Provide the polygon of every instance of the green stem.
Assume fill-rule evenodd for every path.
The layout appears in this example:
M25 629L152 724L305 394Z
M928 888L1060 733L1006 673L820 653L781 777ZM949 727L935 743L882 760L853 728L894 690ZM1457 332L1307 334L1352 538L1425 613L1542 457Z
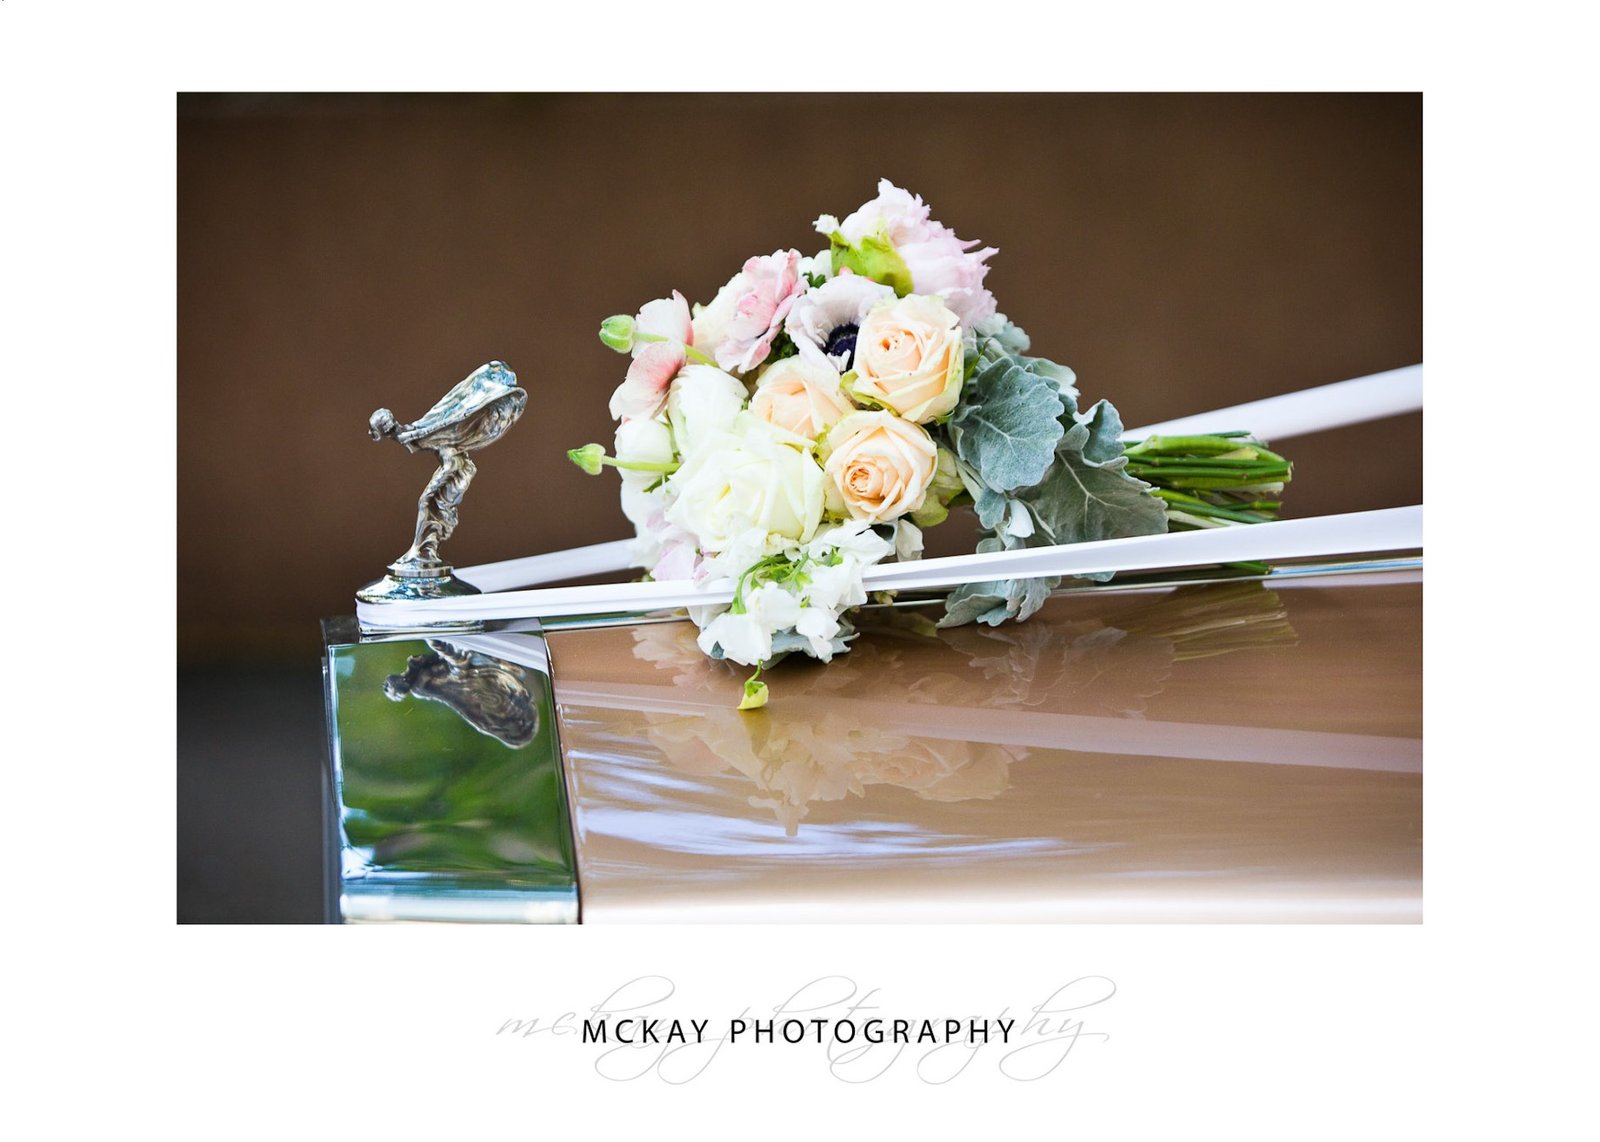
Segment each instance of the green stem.
M1287 464L1280 462L1255 461L1211 462L1200 460L1154 462L1144 459L1137 459L1129 462L1130 470L1148 471L1154 474L1171 476L1194 475L1247 475L1267 472L1288 474L1293 469Z
M1177 505L1185 512L1248 524L1252 523L1269 522L1265 517L1213 504L1199 498L1164 489L1156 488L1153 493L1167 502Z
M1191 468L1211 470L1248 470L1258 468L1284 469L1288 467L1286 461L1256 457L1192 456L1130 456L1130 465L1163 469L1176 469Z
M1258 492L1276 495L1282 494L1284 487L1284 480L1251 484L1231 485L1223 489L1214 489L1232 495L1237 495Z
M1168 508L1168 518L1169 528L1176 526L1185 529L1212 529L1239 526L1244 526L1233 521L1195 514L1191 514L1187 509L1174 506Z
M1244 433L1220 434L1197 436L1154 436L1127 447L1127 454L1131 456L1145 456L1158 453L1223 453L1235 450L1242 446L1238 438L1249 434Z
M610 456L602 455L599 459L600 464L628 470L665 473L669 474L675 472L681 465L677 463L657 463L638 461L622 461Z

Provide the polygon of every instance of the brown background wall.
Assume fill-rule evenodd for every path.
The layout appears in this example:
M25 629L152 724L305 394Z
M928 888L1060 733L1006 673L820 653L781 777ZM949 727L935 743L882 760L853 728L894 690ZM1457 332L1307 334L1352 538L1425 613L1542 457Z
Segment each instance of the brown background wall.
M531 393L530 410L507 438L485 453L447 556L464 565L625 536L612 478L588 479L564 460L565 448L610 436L605 402L623 364L594 338L600 319L676 289L702 302L753 253L821 247L809 224L821 212L843 215L873 195L880 174L923 195L943 222L1000 249L988 281L1006 312L1033 335L1035 351L1073 365L1088 397L1111 396L1131 425L1421 361L1421 96L1411 95L669 95L179 97L179 647L184 660L313 655L319 616L349 611L352 592L406 547L427 461L365 438L366 417L381 404L410 420L480 362L505 358ZM1290 515L1421 502L1420 416L1297 442Z

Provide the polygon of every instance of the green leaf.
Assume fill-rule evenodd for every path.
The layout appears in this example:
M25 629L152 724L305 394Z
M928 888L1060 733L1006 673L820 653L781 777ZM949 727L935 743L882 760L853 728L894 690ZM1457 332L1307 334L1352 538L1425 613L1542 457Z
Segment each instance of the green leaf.
M993 530L999 527L1006 517L1011 497L987 487L982 487L974 498L974 507L982 527Z
M798 354L798 348L787 332L780 331L776 336L771 344L768 356L765 361L764 365L770 365L784 359Z
M1055 381L1033 372L1008 355L978 369L963 392L961 403L948 428L958 456L978 473L983 482L998 493L1031 486L1044 479L1064 430L1060 420L1067 410Z
M1061 581L1059 577L1038 579L1012 579L961 585L951 592L946 601L946 614L937 625L941 628L955 627L975 621L994 627L1009 619L1025 620L1035 613Z
M1008 581L990 581L960 585L950 592L945 601L945 615L937 625L941 628L965 625L974 621L983 621L990 625L997 625L1010 615L1007 603Z
M1029 372L1046 379L1055 384L1067 407L1066 412L1076 415L1078 394L1075 371L1069 367L1044 358L1026 357L1018 357L1018 359Z
M997 315L988 322L982 323L982 335L991 338L1006 351L1017 354L1025 353L1031 347L1031 339L1023 329L1002 315Z
M1016 621L1025 621L1040 609L1051 593L1062 581L1060 577L1017 579L1009 580L1008 606L1013 610Z
M1159 533L1166 531L1165 502L1150 493L1148 485L1126 473L1127 460L1121 443L1122 425L1115 408L1102 399L1087 414L1076 418L1057 445L1054 463L1043 481L1017 494L1035 518L1037 529L1028 546L1073 543Z
M979 366L964 390L961 406L947 426L981 525L990 533L979 545L979 551L1026 548L1166 532L1166 504L1142 481L1128 474L1120 416L1109 402L1100 401L1085 414L1079 414L1074 372L1048 359L1013 355L994 337L979 342ZM943 627L976 621L994 626L1008 619L1025 619L1038 610L1060 578L993 581L959 587L948 596Z
M1064 433L1056 445L1052 462L1042 479L1033 486L1007 494L981 488L974 498L981 524L995 533L1003 527L1015 502L1024 506L1035 523L1035 533L1026 537L994 533L980 542L979 551L1023 548L1161 533L1167 530L1166 505L1143 482L1127 475L1120 416L1108 402L1100 401L1084 416L1063 415ZM959 587L948 596L942 626L956 626L975 621L995 626L1008 619L1025 620L1038 610L1060 578L993 581ZM1083 577L1102 581L1111 577L1109 573Z

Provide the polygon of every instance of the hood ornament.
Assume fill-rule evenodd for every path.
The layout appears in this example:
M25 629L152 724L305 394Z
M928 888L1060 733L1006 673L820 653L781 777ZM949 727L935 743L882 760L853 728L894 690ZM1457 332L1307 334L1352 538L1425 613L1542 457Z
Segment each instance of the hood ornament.
M497 440L516 422L526 405L527 393L516 385L516 375L501 361L490 361L457 384L418 421L402 425L388 408L376 409L368 423L372 440L394 439L411 451L435 452L440 463L419 499L414 539L410 549L389 565L387 575L361 589L355 597L365 603L423 600L479 593L477 588L454 577L452 566L440 558L438 546L452 534L458 522L458 507L477 469L468 454Z

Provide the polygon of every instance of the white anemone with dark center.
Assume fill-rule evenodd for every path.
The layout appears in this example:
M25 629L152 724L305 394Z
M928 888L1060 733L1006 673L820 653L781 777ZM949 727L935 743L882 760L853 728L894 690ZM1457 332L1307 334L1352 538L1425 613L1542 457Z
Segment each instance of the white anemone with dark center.
M808 347L831 359L841 372L848 371L853 361L857 329L868 313L878 305L894 301L896 297L894 290L860 275L846 272L830 279L819 287L809 290L796 301L785 322L785 331L804 355L808 355Z

